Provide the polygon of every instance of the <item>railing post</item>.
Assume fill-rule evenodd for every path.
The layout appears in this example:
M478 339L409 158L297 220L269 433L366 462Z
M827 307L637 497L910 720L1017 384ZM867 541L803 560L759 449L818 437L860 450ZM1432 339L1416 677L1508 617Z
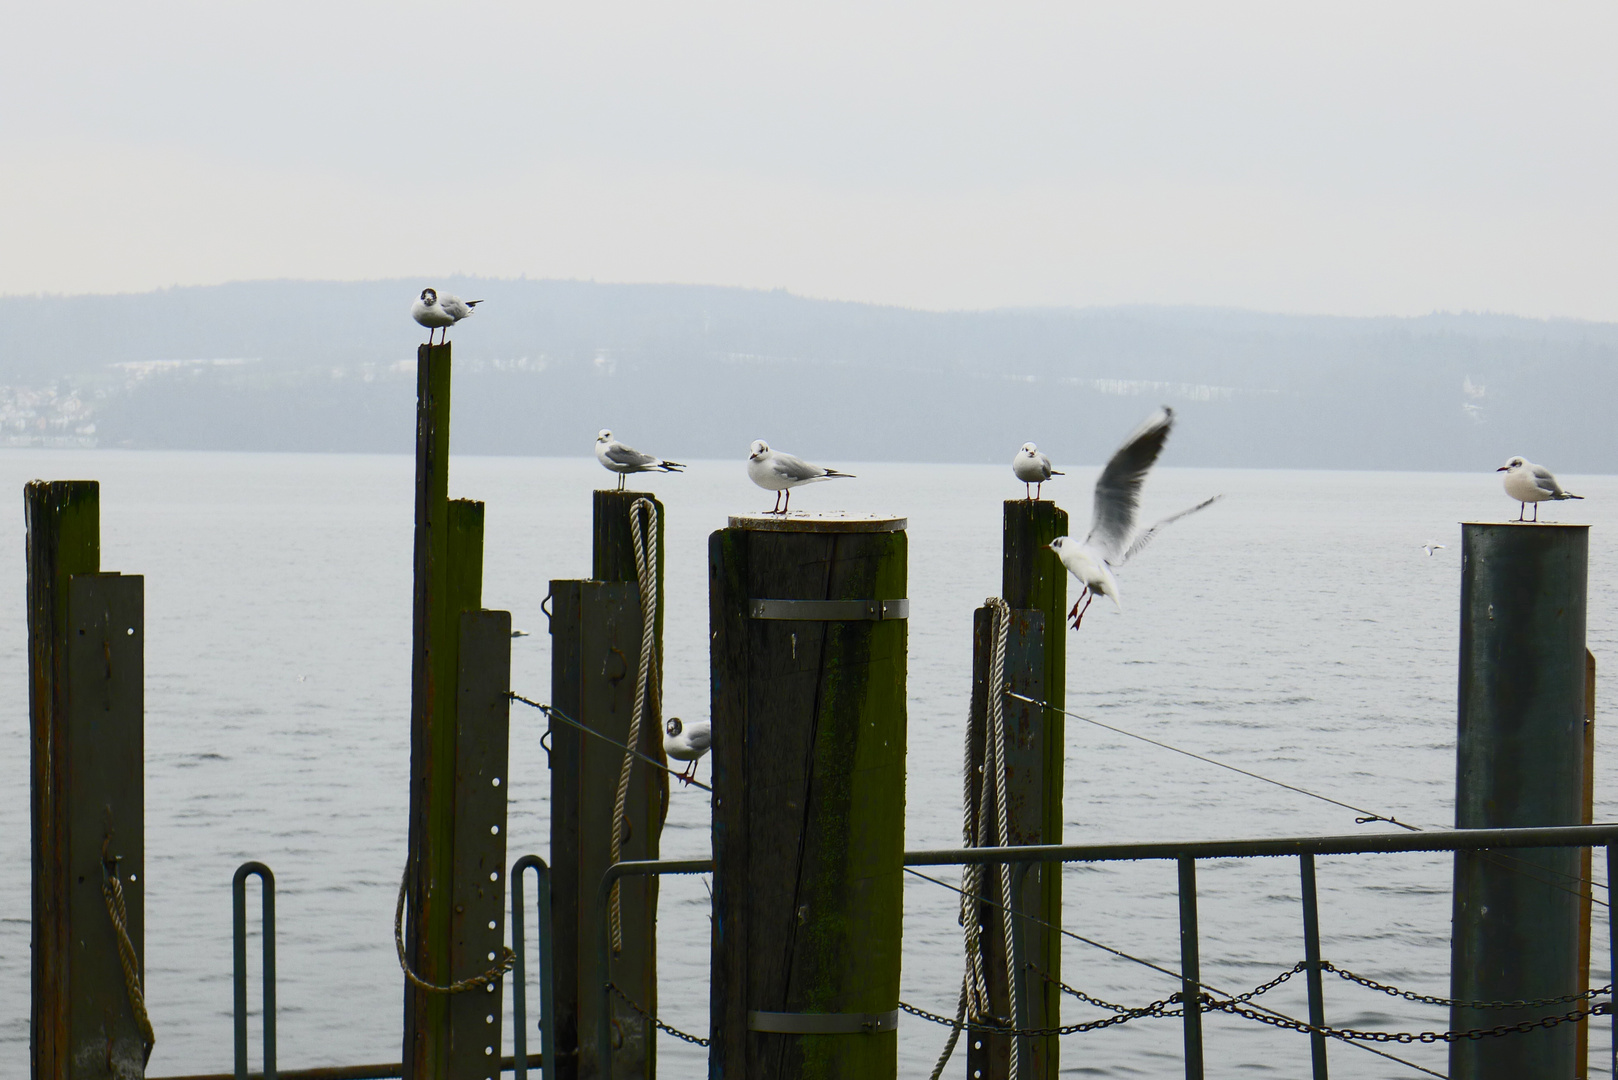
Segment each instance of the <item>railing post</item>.
M1178 860L1180 921L1185 1073L1187 1080L1202 1080L1204 1071L1201 1014L1201 992L1198 935L1196 877L1196 859L1191 856L1180 856Z
M536 876L536 912L539 947L541 1062L541 1080L556 1080L554 1033L555 1029L553 977L553 930L551 914L551 874L546 862L536 855L526 855L515 862L510 870L512 947L516 957L513 986L514 1066L516 1080L527 1080L527 1044L526 956L525 945L523 871L532 868Z
M235 1080L248 1080L248 1019L246 879L254 874L260 878L262 898L262 982L263 1080L276 1080L276 1005L274 877L269 867L261 862L251 861L241 865L234 875L232 885L233 903Z
M1300 869L1309 1018L1309 1024L1318 1029L1325 1026L1319 933L1317 894L1314 857L1311 852L1300 855ZM1326 1037L1322 1031L1317 1030L1310 1033L1313 1080L1328 1080Z
M1611 1021L1609 1076L1618 1077L1618 988L1609 995L1609 1006ZM1609 952L1609 983L1618 984L1618 926L1614 920L1613 906L1608 905ZM1609 897L1613 896L1618 888L1618 844L1609 843L1606 848L1606 855Z

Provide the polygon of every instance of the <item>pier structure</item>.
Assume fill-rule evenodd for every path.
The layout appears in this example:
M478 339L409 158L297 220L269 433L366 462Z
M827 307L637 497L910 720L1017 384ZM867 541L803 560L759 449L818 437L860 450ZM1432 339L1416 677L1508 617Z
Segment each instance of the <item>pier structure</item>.
M1064 749L1066 570L1046 544L1068 532L1068 515L1053 502L1021 499L1004 502L1002 593L999 603L978 608L974 617L972 694L967 746L968 776L963 789L966 846L1061 844ZM1061 960L1061 865L1040 863L1022 877L1009 866L987 867L973 874L974 890L986 899L975 905L976 926L967 934L967 948L978 951L987 999L969 986L967 1015L973 1022L1036 1029L1059 1027ZM1022 1038L1013 1070L1013 1039L1007 1035L973 1033L967 1040L967 1075L1003 1080L1014 1076L1054 1080L1058 1067L1058 1040L1054 1037ZM1033 918L1020 920L1024 970L1038 969L1020 980L1007 979L1014 968L1006 907ZM1020 896L1009 896L1012 879L1021 879Z
M31 771L32 951L31 1058L33 1080L131 1080L142 1077L155 1040L144 1002L144 577L100 571L99 483L92 481L34 481L25 487Z
M1464 523L1462 550L1456 809L1457 829L1520 828L1578 825L1585 822L1587 653L1585 644L1588 526L1540 523ZM1455 856L1451 996L1458 1001L1530 1001L1579 993L1581 925L1587 890L1580 852L1574 848L1548 848L1509 853L1460 851ZM1452 1042L1449 1073L1458 1080L1535 1080L1580 1075L1577 1024L1566 1024L1501 1039ZM1455 1005L1450 1027L1460 1031L1539 1019L1545 1007L1484 1010Z
M551 880L554 955L556 1076L560 1080L602 1077L597 1040L604 984L617 988L604 999L612 1038L611 1077L649 1079L655 1075L656 971L657 877L641 875L620 882L604 910L596 898L603 875L613 862L657 859L669 796L669 773L663 768L662 667L664 517L662 504L649 493L598 489L594 494L592 577L587 580L551 580L552 710L550 730ZM593 944L604 929L610 942L605 969ZM651 602L650 646L642 589L643 579Z
M508 612L483 610L481 604L484 504L448 497L450 431L451 345L418 348L409 848L400 902L408 901L408 919L400 945L404 976L403 1080L499 1080L501 1040L500 975L511 958L504 946L511 619Z
M710 537L711 715L714 732L714 912L710 1002L710 1077L723 1080L771 1075L870 1080L897 1075L897 1014L903 905L907 636L907 540L905 519L880 517L736 517Z

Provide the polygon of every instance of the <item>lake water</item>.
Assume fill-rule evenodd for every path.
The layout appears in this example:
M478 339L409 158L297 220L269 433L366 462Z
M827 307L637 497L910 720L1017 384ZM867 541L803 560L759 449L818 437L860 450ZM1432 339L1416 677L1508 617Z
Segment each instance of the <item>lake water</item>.
M399 1060L402 986L392 943L393 902L406 848L413 463L408 457L11 451L0 454L0 490L16 500L0 520L0 548L12 561L0 584L0 1076L26 1075L28 1028L28 773L22 486L28 478L101 480L103 568L147 576L147 984L157 1037L151 1076L230 1070L230 877L241 861L260 858L277 872L280 1064L284 1068ZM1489 465L1473 475L1158 469L1146 487L1147 521L1219 492L1224 501L1168 530L1121 578L1127 614L1096 606L1068 645L1071 710L1421 825L1452 823L1460 521L1514 515ZM969 700L971 611L999 589L1000 500L1023 493L1004 467L839 464L860 478L799 491L797 508L890 512L910 518L908 848L958 844L960 744ZM1068 841L1176 840L1367 831L1346 811L1069 720L1065 804ZM605 477L593 460L458 458L451 493L488 502L484 599L533 635L513 641L513 687L541 701L549 696L549 641L539 606L551 579L588 575L590 493ZM1447 993L1450 859L1416 855L1320 859L1323 954L1340 965L1428 994ZM731 514L769 506L736 462L701 462L652 484L668 505L667 712L705 715L707 698L706 536ZM1204 979L1228 992L1253 986L1302 958L1295 859L1204 864L1199 874ZM1176 873L1169 863L1066 870L1067 927L1177 970ZM706 1034L707 894L699 878L667 880L661 908L661 1015L675 1027ZM903 1000L952 1014L962 970L954 894L907 877ZM1618 477L1564 477L1589 500L1545 509L1546 519L1593 522L1588 640L1601 665L1617 662ZM1063 1072L1090 1076L1168 1076L1181 1068L1178 1021L1146 1020L1064 1040ZM1306 1075L1308 1040L1219 1014L1207 1019L1208 1076ZM548 781L537 713L513 710L509 854L548 853ZM1178 989L1169 979L1070 940L1063 959L1066 980L1105 999L1140 1005ZM1331 981L1327 1017L1340 1025L1442 1030L1448 1015ZM666 857L707 857L707 797L677 784L662 847ZM901 1075L926 1077L945 1031L906 1016L900 1030ZM1334 1077L1418 1076L1360 1050L1332 1044ZM1093 470L1076 468L1045 491L1086 522ZM703 1052L663 1036L658 1048L663 1076L704 1076ZM1598 756L1596 819L1612 821L1616 755ZM1306 1015L1300 979L1265 998L1294 1017ZM1443 1072L1443 1047L1397 1049L1399 1055ZM1431 537L1449 546L1430 558L1419 547ZM1608 979L1599 946L1592 978Z

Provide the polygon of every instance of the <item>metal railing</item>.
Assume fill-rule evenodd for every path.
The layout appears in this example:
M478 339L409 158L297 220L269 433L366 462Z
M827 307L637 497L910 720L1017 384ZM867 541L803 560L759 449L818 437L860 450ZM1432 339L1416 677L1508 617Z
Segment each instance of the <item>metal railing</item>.
M906 851L903 866L1010 865L1012 869L1013 968L1019 981L1026 983L1028 968L1024 960L1024 937L1030 917L1018 910L1026 874L1037 864L1159 860L1176 862L1179 872L1182 1000L1186 1080L1201 1080L1203 1073L1202 1012L1208 989L1200 980L1200 953L1197 924L1196 863L1200 860L1289 856L1299 858L1309 1015L1308 1025L1314 1078L1326 1080L1327 1057L1319 931L1314 869L1314 856L1330 855L1473 851L1512 848L1607 847L1609 890L1618 874L1618 825L1386 833L1382 834L1194 842L1060 845ZM613 883L627 876L705 873L714 870L712 860L646 860L615 863L604 873L597 899L604 913ZM612 1044L610 1021L610 985L603 984L597 1016L597 1054L605 1075L610 1075ZM609 971L610 946L604 917L596 940L601 971ZM1016 1029L1028 1029L1026 986L1018 990ZM1606 1006L1614 1025L1611 1065L1618 1076L1618 1011ZM1618 973L1618 943L1609 907L1609 949L1613 970Z
M263 862L251 861L239 866L233 878L234 1075L236 1080L249 1080L248 1060L247 941L246 883L248 876L260 877L262 893L262 977L263 1077L267 1080L277 1080L276 1061L276 996L274 874Z

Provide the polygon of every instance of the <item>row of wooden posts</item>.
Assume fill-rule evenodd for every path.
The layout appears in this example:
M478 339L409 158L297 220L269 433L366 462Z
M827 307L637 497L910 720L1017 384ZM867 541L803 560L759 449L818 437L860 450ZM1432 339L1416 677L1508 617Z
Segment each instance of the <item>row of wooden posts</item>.
M891 1015L898 998L903 891L908 589L905 519L737 517L710 537L713 901L710 1076L717 1077L895 1077L898 1041L891 1022L860 1036L838 1033L838 1018ZM33 818L33 1080L129 1080L144 1076L151 1032L142 1025L139 982L124 975L113 893L120 889L129 948L143 956L143 578L100 571L98 486L93 481L31 483L26 491ZM450 346L422 346L418 366L410 796L402 1075L410 1080L496 1080L501 1048L499 981L458 994L435 989L486 972L505 946L511 617L481 607L483 504L448 498ZM655 1031L638 1009L656 1014L657 877L635 876L621 886L623 939L603 972L592 948L604 916L596 894L610 859L616 789L636 691L644 628L629 519L641 492L596 491L592 577L551 581L552 707L602 739L566 723L550 725L554 1077L605 1079L594 1049L601 987L611 982L612 1078L655 1075ZM1068 531L1067 515L1050 502L1006 502L1002 595L1009 609L1005 666L1009 843L1062 842L1064 714L1033 702L1064 702L1066 575L1044 544ZM1487 654L1469 684L1463 624L1462 779L1462 825L1548 823L1498 820L1500 780L1513 766L1475 748L1498 736L1466 730L1468 687L1479 702L1504 700ZM1579 601L1530 630L1561 653L1583 645L1584 535L1502 558L1562 567L1553 585ZM656 859L669 797L668 772L640 763L633 767L621 835L621 860ZM1028 874L1017 908L1033 917L1025 958L1061 979L1061 867L1047 862ZM976 613L969 777L986 761L995 618L988 605ZM1011 1041L996 1035L967 1039L966 1075L1006 1080ZM1561 776L1585 776L1583 735L1524 751ZM1005 959L997 933L983 935L993 1013L1009 1015ZM1038 978L1024 1007L1029 1028L1059 1025L1057 987ZM1022 1077L1055 1078L1059 1064L1055 1037L1025 1041ZM1474 859L1470 895L1509 904L1513 884ZM1506 939L1458 897L1457 912L1484 956ZM637 750L661 760L662 718L652 693ZM658 504L656 667L661 671L663 516ZM1526 605L1523 623L1550 607L1517 589L1488 603ZM1495 608L1466 605L1478 640L1490 639ZM1552 702L1547 723L1586 698L1580 685ZM999 923L999 910L987 903L977 912L985 927ZM1489 980L1456 987L1481 996ZM1487 767L1469 780L1469 760Z

